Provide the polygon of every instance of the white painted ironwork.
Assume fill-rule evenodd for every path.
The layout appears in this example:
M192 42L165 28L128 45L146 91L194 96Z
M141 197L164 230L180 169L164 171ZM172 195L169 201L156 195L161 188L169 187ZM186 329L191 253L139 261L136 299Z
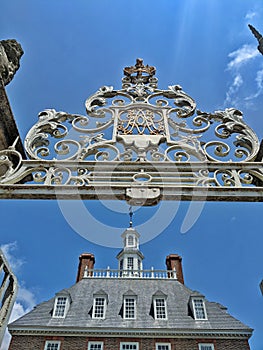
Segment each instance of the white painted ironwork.
M259 141L255 133L243 120L241 112L232 108L212 113L197 111L195 101L183 91L179 85L169 86L168 90L158 90L155 68L143 64L142 60L138 59L135 66L125 68L122 89L116 90L107 86L102 87L86 101L87 116L70 114L53 110L46 110L40 113L38 122L31 128L25 140L25 148L30 160L22 160L21 155L12 148L0 152L0 198L54 198L58 195L63 198L76 198L80 196L87 199L105 198L110 199L125 199L134 205L138 204L151 205L162 199L172 200L176 199L189 200L201 199L214 200L262 200L263 188L263 163Z

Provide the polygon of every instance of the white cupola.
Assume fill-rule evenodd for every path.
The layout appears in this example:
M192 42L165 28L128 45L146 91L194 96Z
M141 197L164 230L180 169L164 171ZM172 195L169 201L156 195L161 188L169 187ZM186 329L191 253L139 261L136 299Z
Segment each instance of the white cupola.
M140 275L140 270L143 269L142 265L142 261L144 258L143 254L139 251L139 239L140 235L132 226L132 218L133 214L130 210L130 227L125 230L121 236L123 239L123 249L118 253L117 257L119 264L118 270L123 271L122 276L133 276Z

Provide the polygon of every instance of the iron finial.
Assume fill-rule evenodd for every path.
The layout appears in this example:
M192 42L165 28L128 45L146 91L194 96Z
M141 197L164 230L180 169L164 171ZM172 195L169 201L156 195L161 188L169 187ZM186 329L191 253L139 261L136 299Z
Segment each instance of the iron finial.
M133 222L132 218L133 220L133 215L132 206L130 206L129 209L129 214L130 218L129 227L132 228L133 226Z

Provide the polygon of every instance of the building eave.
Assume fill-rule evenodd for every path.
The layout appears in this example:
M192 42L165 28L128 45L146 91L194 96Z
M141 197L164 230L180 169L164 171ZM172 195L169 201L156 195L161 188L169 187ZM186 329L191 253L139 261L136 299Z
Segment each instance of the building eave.
M248 328L243 330L214 330L200 329L196 330L192 329L133 329L126 328L124 329L116 328L97 328L95 327L91 329L72 327L32 327L28 326L20 327L9 326L9 331L12 336L19 335L38 335L75 336L85 336L108 337L139 337L143 338L147 337L152 338L158 337L169 338L203 338L207 338L234 339L248 339L251 337L253 330Z
M142 260L144 259L144 254L143 256L142 252L135 248L124 248L126 249L122 249L117 255L116 258L119 259L123 256L121 255L128 254L135 254L139 255Z

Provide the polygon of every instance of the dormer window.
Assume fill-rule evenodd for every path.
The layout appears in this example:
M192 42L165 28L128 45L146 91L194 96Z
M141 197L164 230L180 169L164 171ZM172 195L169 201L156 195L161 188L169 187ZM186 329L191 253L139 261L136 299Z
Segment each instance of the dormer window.
M163 298L156 297L155 299L154 297L154 309L155 319L167 319L166 310L166 300Z
M163 292L159 291L153 296L154 318L157 319L163 319L163 320L167 319L167 314L166 299L167 297Z
M193 313L195 320L207 320L207 316L206 312L205 305L203 297L191 297L191 305Z
M94 296L93 305L93 307L92 318L103 319L105 318L106 308L106 295L96 295L98 296Z
M136 317L136 297L134 296L125 296L124 299L124 319L135 319Z
M70 296L64 295L57 295L54 306L53 315L51 315L55 318L63 318L65 317L70 305Z

